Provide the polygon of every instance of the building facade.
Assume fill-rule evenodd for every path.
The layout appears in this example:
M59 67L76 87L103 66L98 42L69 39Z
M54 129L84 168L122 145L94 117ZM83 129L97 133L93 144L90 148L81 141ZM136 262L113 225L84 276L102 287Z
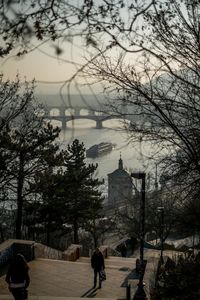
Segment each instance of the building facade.
M131 200L133 196L132 194L133 190L132 179L128 172L124 170L123 166L123 162L120 154L120 158L118 164L118 168L114 171L113 172L108 174L108 205L111 207L117 207L120 205L128 205L128 204Z

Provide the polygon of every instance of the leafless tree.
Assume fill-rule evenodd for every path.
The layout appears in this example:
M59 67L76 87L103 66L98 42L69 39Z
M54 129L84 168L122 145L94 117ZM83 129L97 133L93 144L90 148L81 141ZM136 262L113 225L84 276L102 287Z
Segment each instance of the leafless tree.
M109 52L105 53L99 48L99 57L90 64L87 73L103 82L110 99L110 105L115 113L122 115L121 107L125 107L127 116L132 116L131 124L126 124L131 140L149 140L161 149L159 158L165 171L164 177L183 187L183 197L188 199L194 189L199 189L199 137L200 133L198 127L200 115L199 110L200 106L199 91L199 16L200 6L197 1L165 1L153 1L145 10L141 8L126 28L122 26L117 29L117 25L112 29L104 32L116 41ZM119 52L113 50L117 47ZM137 50L139 54L136 56Z
M6 176L5 168L6 170L6 165L7 161L11 162L11 158L9 154L5 150L7 146L10 141L9 135L11 130L11 125L17 117L25 111L27 105L33 100L33 95L34 81L31 85L26 82L22 83L17 76L15 81L4 80L1 74L0 81L0 162L1 160L0 167L0 187L1 191L5 183L11 179Z
M59 1L38 1L36 5L28 1L22 3L23 10L19 14L19 5L17 6L11 1L2 1L2 35L6 43L3 51L7 53L17 45L23 48L19 50L19 55L23 54L30 42L30 37L35 36L40 40L69 38L72 31L77 30L73 34L83 34L89 51L86 64L81 69L82 75L87 79L94 78L94 82L101 82L110 100L109 104L115 114L121 116L123 107L123 116L131 118L131 123L126 125L131 140L150 141L156 145L159 149L158 161L163 172L162 178L168 186L173 183L173 191L179 186L178 193L182 199L196 198L200 188L200 159L199 155L200 139L199 121L200 115L199 83L200 77L199 67L200 53L200 24L199 20L200 4L195 0L162 0L131 1L117 0L103 0L99 2L88 0L83 2ZM10 17L10 7L17 18ZM32 10L26 8L31 3Z

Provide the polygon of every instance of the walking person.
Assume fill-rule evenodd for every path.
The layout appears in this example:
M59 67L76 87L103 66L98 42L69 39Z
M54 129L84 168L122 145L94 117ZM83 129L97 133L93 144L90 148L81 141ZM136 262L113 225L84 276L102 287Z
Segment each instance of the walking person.
M91 258L91 265L94 271L94 288L96 287L97 281L97 274L99 278L99 288L101 288L102 283L100 275L100 272L105 269L104 259L103 255L99 249L98 247L97 247L94 252Z
M27 300L28 298L28 293L27 288L29 285L30 281L29 272L28 274L29 268L29 267L23 255L19 254L17 254L10 266L7 272L6 277L5 279L9 286L9 289L13 296L15 300Z

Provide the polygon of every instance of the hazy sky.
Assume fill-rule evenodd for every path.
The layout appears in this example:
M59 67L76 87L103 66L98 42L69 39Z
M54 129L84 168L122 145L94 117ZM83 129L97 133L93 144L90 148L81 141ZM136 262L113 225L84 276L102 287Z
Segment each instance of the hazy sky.
M22 81L25 77L29 81L35 79L39 87L40 85L40 91L47 93L58 93L63 83L71 77L77 70L84 61L85 63L84 57L88 57L89 51L93 50L89 47L85 46L86 41L82 38L75 37L77 38L72 43L65 41L64 43L60 41L52 42L52 41L41 45L33 51L31 51L23 57L18 58L14 55L10 55L5 59L1 59L0 66L0 72L4 74L5 78L14 79L18 73ZM84 94L90 94L93 92L83 84L80 91ZM103 90L102 86L96 85L94 88L95 93L101 93ZM62 55L56 56L56 47L59 47L63 50ZM103 48L103 43L107 44L110 39L108 36L106 40L102 39L99 46ZM35 48L39 43L36 39L31 42L31 47ZM78 94L79 92L73 85L70 93ZM122 14L125 20L128 16L127 12L122 10ZM114 55L110 53L112 60ZM133 59L132 54L131 56L131 62ZM44 84L44 82L48 82L48 84ZM60 84L56 84L56 82L60 82Z
M69 43L61 44L49 42L30 52L23 57L19 58L12 54L5 59L1 59L0 72L3 73L6 79L14 79L18 73L22 81L25 77L29 81L35 79L41 91L46 93L51 92L57 93L64 82L72 76L84 61L83 58L86 54L83 49L74 44ZM56 51L55 49L58 45L63 51L62 55L56 55ZM82 93L90 93L87 87L81 87ZM78 93L78 91L72 86L72 93ZM37 42L33 43L33 44L37 45Z

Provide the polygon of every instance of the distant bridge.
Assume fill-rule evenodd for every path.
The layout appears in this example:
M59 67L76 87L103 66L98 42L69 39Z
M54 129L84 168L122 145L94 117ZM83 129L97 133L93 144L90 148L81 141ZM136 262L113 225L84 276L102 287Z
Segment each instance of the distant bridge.
M64 106L60 105L62 106L46 106L45 109L44 118L50 120L57 120L61 122L62 124L62 128L64 131L67 127L67 122L77 119L85 119L92 120L96 122L96 128L99 129L103 128L103 122L108 120L115 119L119 119L123 117L112 115L114 114L108 112L107 114L104 112L96 111L91 109L87 109L88 114L87 115L83 115L81 114L81 110L86 110L86 108L81 106L76 106L70 107ZM58 110L58 115L53 115L51 114L52 110L56 110L54 109ZM70 115L66 115L66 111L70 111Z

